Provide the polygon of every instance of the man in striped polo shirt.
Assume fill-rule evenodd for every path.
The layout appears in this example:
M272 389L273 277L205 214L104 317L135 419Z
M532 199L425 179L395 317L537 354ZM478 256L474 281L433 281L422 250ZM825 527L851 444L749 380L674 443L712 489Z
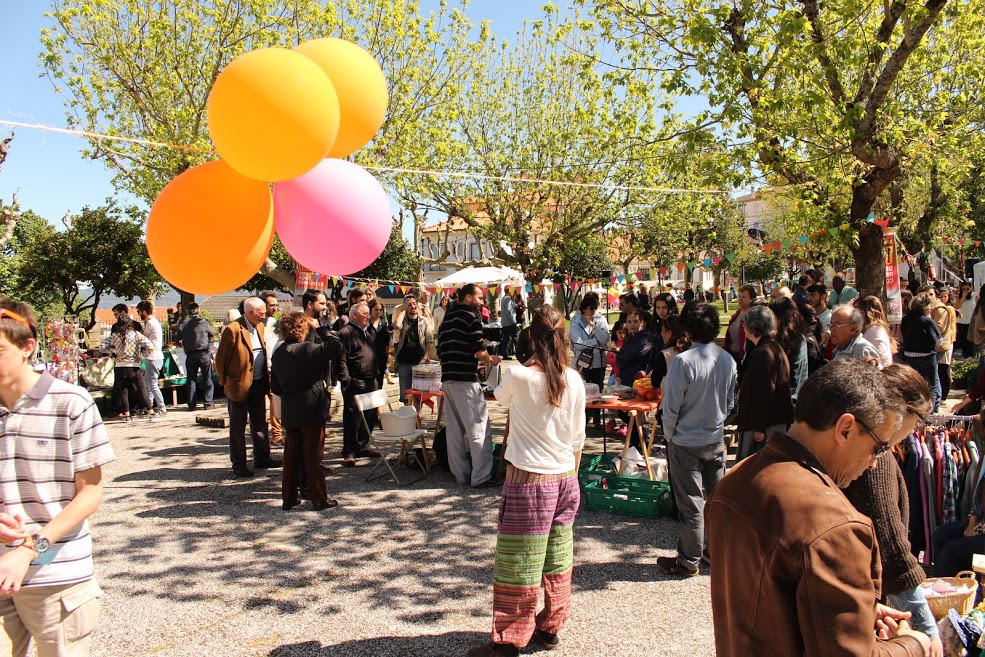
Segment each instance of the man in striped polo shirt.
M87 519L101 504L103 483L101 467L115 459L103 423L90 395L82 388L33 371L30 364L37 346L37 323L30 305L0 298L0 543L0 654L24 655L33 637L39 657L54 655L74 657L89 655L90 636L98 617L98 599L102 592L94 579L91 536Z
M447 443L449 466L458 483L475 487L488 487L496 484L490 477L492 465L491 436L486 404L478 380L478 360L497 366L502 357L490 355L483 342L482 325L478 314L484 302L480 291L473 283L462 287L457 294L457 301L448 308L439 329L438 349L442 370L442 389L444 397ZM471 465L466 458L466 449L471 455Z

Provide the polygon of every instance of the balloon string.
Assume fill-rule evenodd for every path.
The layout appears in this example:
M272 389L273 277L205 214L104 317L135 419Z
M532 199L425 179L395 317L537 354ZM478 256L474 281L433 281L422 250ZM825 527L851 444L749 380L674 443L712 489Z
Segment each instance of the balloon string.
M436 177L449 177L476 180L486 180L568 187L608 189L620 191L631 191L679 194L701 194L724 195L731 194L727 190L674 188L577 182L489 175L469 172L432 170L398 167L362 165L365 169L383 172L398 173ZM62 128L40 124L34 124L0 119L0 125L28 128L100 140L119 141L149 146L167 148L206 154L218 154L214 150L123 136L105 134L82 130Z

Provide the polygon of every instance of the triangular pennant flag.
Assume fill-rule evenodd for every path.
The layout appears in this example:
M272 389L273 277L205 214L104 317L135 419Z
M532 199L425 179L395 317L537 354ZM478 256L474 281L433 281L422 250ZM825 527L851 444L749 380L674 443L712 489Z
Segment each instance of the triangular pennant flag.
M617 279L617 278L615 275L611 275L610 278L610 284L614 285Z
M388 287L391 294L393 294L395 291L395 285L389 285Z
M659 272L661 276L666 276L668 269L666 266L662 266L659 268Z
M676 263L676 266L679 272L683 271L685 267L685 263L683 261Z
M782 248L786 250L788 250L789 249L791 245L791 241L789 240L783 240L781 243Z
M874 212L870 212L866 219L867 223L874 223L875 221L875 216Z
M782 243L778 241L777 241L773 243L773 250L778 251L782 248Z
M943 243L947 243L949 240L950 239L946 237L942 237L941 240Z
M973 242L976 247L980 247L982 243L982 241L976 240Z
M643 274L641 270L637 270L635 273L637 280L642 280L643 276Z
M840 226L841 230L848 230L850 229L850 225L848 223L844 223Z
M884 228L888 227L890 222L890 218L888 217L882 220L877 220L873 222L874 224Z
M712 258L713 263L716 265L720 264L722 257L720 256L714 256L716 257Z
M836 227L832 227L834 228L829 228L827 232L833 237L837 237L838 236L840 232L840 228Z
M729 253L725 255L726 260L731 264L734 260L736 256L734 253Z
M966 240L962 238L963 239L959 239L958 241L961 246L964 246L966 241Z
M623 275L619 275L618 278L618 282L622 284L623 283L625 283L626 279L627 278Z
M767 254L771 254L774 248L773 244L763 244L763 249Z
M798 238L801 243L806 246L808 240L808 236L807 235L803 235Z
M556 283L553 286L553 290L555 293L559 292L560 286L560 284Z
M688 269L691 271L695 270L696 264L694 261L689 261L687 264Z
M710 258L704 258L702 262L702 263L705 268L709 268L711 266L712 262Z

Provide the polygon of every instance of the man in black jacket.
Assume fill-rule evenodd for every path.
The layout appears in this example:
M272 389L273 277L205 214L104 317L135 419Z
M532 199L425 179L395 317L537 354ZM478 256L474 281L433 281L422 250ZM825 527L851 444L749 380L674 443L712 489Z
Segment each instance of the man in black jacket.
M350 309L349 322L337 332L344 348L346 370L340 379L343 391L343 467L354 467L356 457L378 457L380 453L369 448L369 436L359 419L359 411L355 402L356 395L378 390L377 379L381 365L378 361L375 348L375 332L370 325L370 312L367 303L357 303ZM369 431L373 430L377 416L376 409L364 412Z

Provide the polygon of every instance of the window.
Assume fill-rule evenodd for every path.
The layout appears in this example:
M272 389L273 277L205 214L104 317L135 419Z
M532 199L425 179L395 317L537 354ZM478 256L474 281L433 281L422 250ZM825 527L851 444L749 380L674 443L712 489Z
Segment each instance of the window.
M480 256L479 245L473 241L470 245L469 258L476 261Z

